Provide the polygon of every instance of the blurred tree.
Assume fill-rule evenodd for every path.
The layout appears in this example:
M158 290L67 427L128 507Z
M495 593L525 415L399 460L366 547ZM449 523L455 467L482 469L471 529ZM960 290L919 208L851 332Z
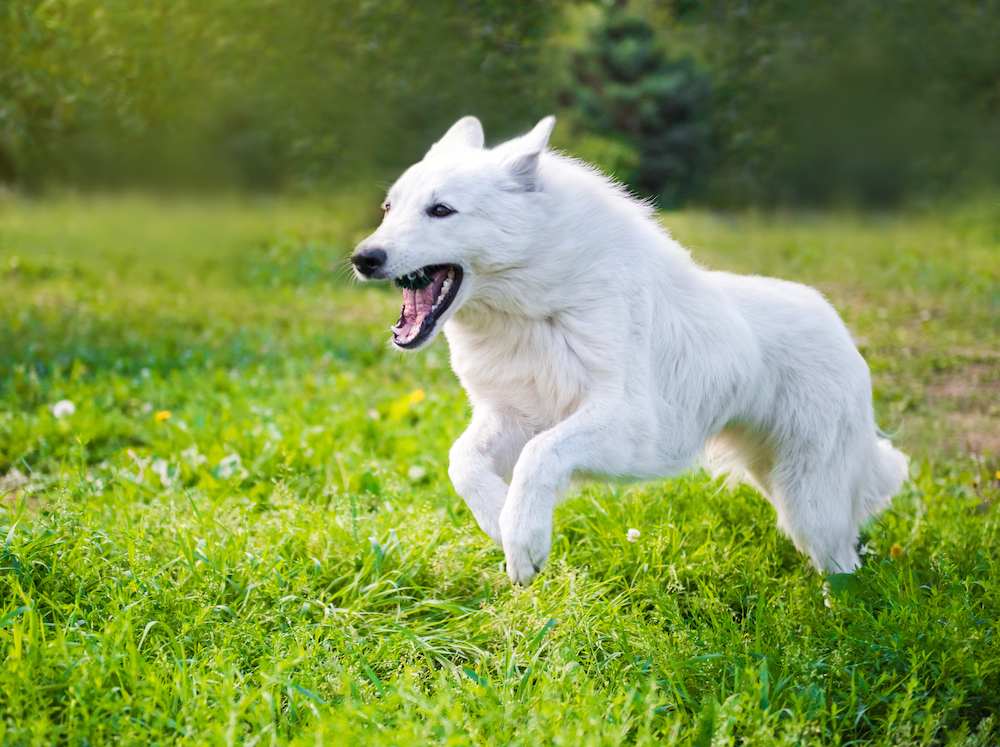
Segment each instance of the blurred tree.
M60 67L60 50L73 43L67 27L53 22L35 15L41 4L40 0L1 0L0 5L0 180L11 181L22 167L28 151L41 145L51 133L58 131L72 114L79 87L79 79Z
M620 134L633 144L639 156L639 165L629 176L630 185L647 194L655 195L662 207L673 207L694 196L705 183L709 141L709 82L706 74L697 70L689 59L669 60L649 21L630 13L625 3L617 3L608 10L604 21L594 30L591 47L573 58L574 85L572 96L578 120L587 129L607 135Z
M868 205L891 205L907 197L938 194L967 185L1000 182L1000 0L844 0L837 2L770 0L675 0L670 4L676 21L667 31L668 43L694 48L713 81L713 200L724 202L772 202L821 204L841 200Z
M559 89L569 90L579 154L603 163L666 206L697 197L717 203L856 203L879 206L1000 179L1000 0L844 0L835 4L814 0L635 0L593 3L565 0L443 0L431 7L395 0L201 0L0 0L0 179L31 187L52 183L115 185L140 182L259 189L340 183L376 172L386 177L415 158L457 117L471 112L482 116L492 140L518 132L552 109ZM549 54L561 42L554 21L586 9L600 21L576 55Z
M7 178L29 186L52 181L109 184L149 181L161 184L233 184L252 189L344 179L359 170L395 168L415 158L454 118L473 112L482 115L494 134L508 134L524 127L543 112L548 90L538 54L561 3L542 0L445 0L431 8L396 0L300 0L280 5L269 0L0 0L0 162Z

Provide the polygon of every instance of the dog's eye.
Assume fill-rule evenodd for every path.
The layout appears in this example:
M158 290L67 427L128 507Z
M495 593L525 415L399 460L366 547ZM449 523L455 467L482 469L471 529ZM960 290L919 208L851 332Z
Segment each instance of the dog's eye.
M384 212L384 213L388 213L391 207L391 204L387 201L383 203L382 208Z
M455 210L443 204L439 203L428 208L427 213L429 216L441 218L446 217L456 212Z

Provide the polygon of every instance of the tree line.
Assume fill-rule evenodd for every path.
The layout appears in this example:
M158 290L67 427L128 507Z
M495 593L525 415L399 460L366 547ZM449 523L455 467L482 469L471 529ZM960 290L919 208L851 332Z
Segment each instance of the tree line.
M29 190L67 184L84 187L144 184L189 188L263 190L325 188L367 177L391 178L459 115L480 115L494 141L516 133L552 110L561 116L556 144L603 167L664 206L687 204L827 204L840 201L876 206L992 185L1000 176L1000 0L844 0L835 4L809 0L638 0L592 3L533 0L447 0L428 6L395 0L209 0L0 0L0 180Z

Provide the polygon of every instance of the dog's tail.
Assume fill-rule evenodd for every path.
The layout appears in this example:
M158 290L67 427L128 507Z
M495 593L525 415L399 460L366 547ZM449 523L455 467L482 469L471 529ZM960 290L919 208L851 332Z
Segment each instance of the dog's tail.
M870 455L868 474L859 487L855 503L855 517L860 526L888 505L891 500L899 491L909 474L909 457L894 447L886 434L878 428L875 446Z

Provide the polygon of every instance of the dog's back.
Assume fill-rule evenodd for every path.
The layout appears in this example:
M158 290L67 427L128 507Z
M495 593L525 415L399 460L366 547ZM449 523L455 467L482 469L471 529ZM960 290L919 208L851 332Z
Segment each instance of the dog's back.
M713 273L714 278L751 324L760 349L761 366L745 411L729 422L707 446L708 465L717 473L726 472L759 488L776 507L779 524L820 567L848 573L860 563L856 551L857 528L882 509L901 486L908 472L908 459L880 435L874 421L869 370L837 313L815 289L777 279Z

